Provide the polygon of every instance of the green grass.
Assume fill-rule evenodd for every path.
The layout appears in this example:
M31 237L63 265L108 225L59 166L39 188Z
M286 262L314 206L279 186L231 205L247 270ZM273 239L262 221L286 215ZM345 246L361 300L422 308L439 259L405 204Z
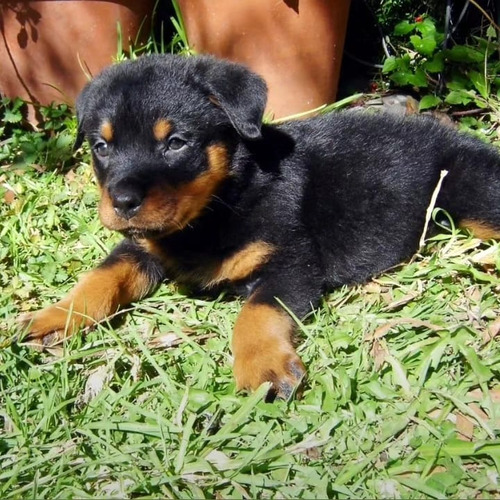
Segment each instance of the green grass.
M265 386L250 396L236 395L231 370L230 335L242 302L221 296L214 300L192 296L174 284L166 284L153 296L131 307L124 315L43 354L26 345L9 344L18 313L48 305L69 290L80 274L96 265L118 238L100 226L96 213L97 189L92 178L88 155L84 153L73 170L39 170L18 164L3 166L0 175L0 276L2 293L0 297L0 489L4 498L132 497L191 498L392 498L499 497L500 460L500 387L499 383L500 351L495 335L499 332L499 244L483 243L457 231L435 239L413 261L362 286L343 288L326 297L322 307L299 324L298 350L309 371L303 398L289 402L264 403Z

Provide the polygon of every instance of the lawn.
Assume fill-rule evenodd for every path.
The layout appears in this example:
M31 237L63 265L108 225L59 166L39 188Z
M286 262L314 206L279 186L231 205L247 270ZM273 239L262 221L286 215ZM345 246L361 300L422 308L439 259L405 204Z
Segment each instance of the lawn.
M120 238L100 226L96 208L98 195L86 148L70 160L76 122L63 113L48 133L22 132L11 112L0 146L0 289L0 492L3 498L118 498L141 497L170 498L498 498L500 494L500 401L499 292L500 244L482 241L452 229L429 241L413 260L361 286L341 288L326 296L320 308L298 322L298 351L309 371L301 398L265 403L266 385L251 395L236 394L232 376L230 342L232 327L242 303L238 298L194 296L186 289L167 282L151 297L63 345L42 352L27 344L11 342L16 330L15 316L54 302L68 291L81 273L94 267Z

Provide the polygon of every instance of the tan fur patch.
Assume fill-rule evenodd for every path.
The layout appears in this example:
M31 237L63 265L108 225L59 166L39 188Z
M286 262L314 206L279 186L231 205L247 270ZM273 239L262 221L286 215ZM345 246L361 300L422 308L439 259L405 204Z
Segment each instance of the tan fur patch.
M500 239L500 229L496 229L490 224L486 222L481 221L465 219L459 222L459 227L470 230L475 237L485 240L492 239Z
M219 265L207 286L213 286L224 281L237 281L248 277L261 266L267 262L271 256L274 250L273 246L263 241L258 241L249 244L225 260Z
M52 332L57 332L60 339L71 335L76 332L79 328L89 326L115 313L121 305L125 305L144 296L149 290L149 282L146 276L140 272L135 263L124 259L117 262L112 265L95 269L84 276L65 298L54 305L30 315L25 322L30 324L29 333L31 339L42 338Z
M156 141L160 141L164 140L172 130L172 124L167 120L162 118L162 119L157 120L153 127L153 135Z
M105 141L110 142L113 140L114 131L111 122L110 122L106 120L101 125L100 129L100 133L102 137Z
M177 200L175 214L175 220L181 229L185 226L199 215L209 202L212 196L223 181L229 174L229 157L228 152L225 146L221 144L217 144L207 147L207 153L209 168L194 180L177 188L173 194Z
M109 193L104 187L101 191L101 197L99 207L99 212L102 223L110 229L119 231L131 228L160 231L165 235L181 230L202 212L219 186L229 174L229 153L223 144L216 144L207 148L208 168L192 181L181 185L174 189L168 185L157 185L150 189L138 214L127 221L116 214Z
M292 345L293 322L285 312L265 304L255 304L248 302L243 308L235 324L232 342L232 348L235 359L234 372L238 389L257 389L265 380L278 383L288 379L294 385L296 374L305 370Z

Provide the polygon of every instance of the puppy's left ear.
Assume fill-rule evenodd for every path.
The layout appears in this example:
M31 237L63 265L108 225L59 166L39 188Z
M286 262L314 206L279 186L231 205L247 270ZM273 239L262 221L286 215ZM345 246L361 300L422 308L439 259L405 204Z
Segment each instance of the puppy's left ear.
M77 133L75 141L73 145L73 152L76 152L82 145L84 141L85 137L85 136L79 125L78 126Z
M83 129L84 119L88 105L89 96L91 83L88 83L81 92L78 96L76 102L76 114L78 126L77 131L77 135L75 141L73 145L73 151L75 151L82 146L85 136Z
M256 140L260 138L262 121L267 99L267 86L262 78L241 65L215 59L204 56L201 60L203 83L229 118L232 124L241 137L248 140Z

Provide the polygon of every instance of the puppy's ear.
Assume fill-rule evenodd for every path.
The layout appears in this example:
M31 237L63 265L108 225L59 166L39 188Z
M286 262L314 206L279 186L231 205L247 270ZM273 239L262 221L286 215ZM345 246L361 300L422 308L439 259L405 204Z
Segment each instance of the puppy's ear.
M232 124L241 137L250 140L255 140L261 138L261 125L267 99L267 86L262 78L241 65L217 60L213 58L204 57L200 58L201 76L213 99L223 110L229 118Z
M73 152L80 148L84 141L85 137L83 127L86 114L86 110L88 107L89 96L90 90L90 83L88 83L81 92L77 98L76 103L76 114L78 126L77 130L77 134L73 148Z
M73 152L76 152L82 145L84 141L85 137L85 136L79 125L77 131L77 133L74 144L73 145Z

